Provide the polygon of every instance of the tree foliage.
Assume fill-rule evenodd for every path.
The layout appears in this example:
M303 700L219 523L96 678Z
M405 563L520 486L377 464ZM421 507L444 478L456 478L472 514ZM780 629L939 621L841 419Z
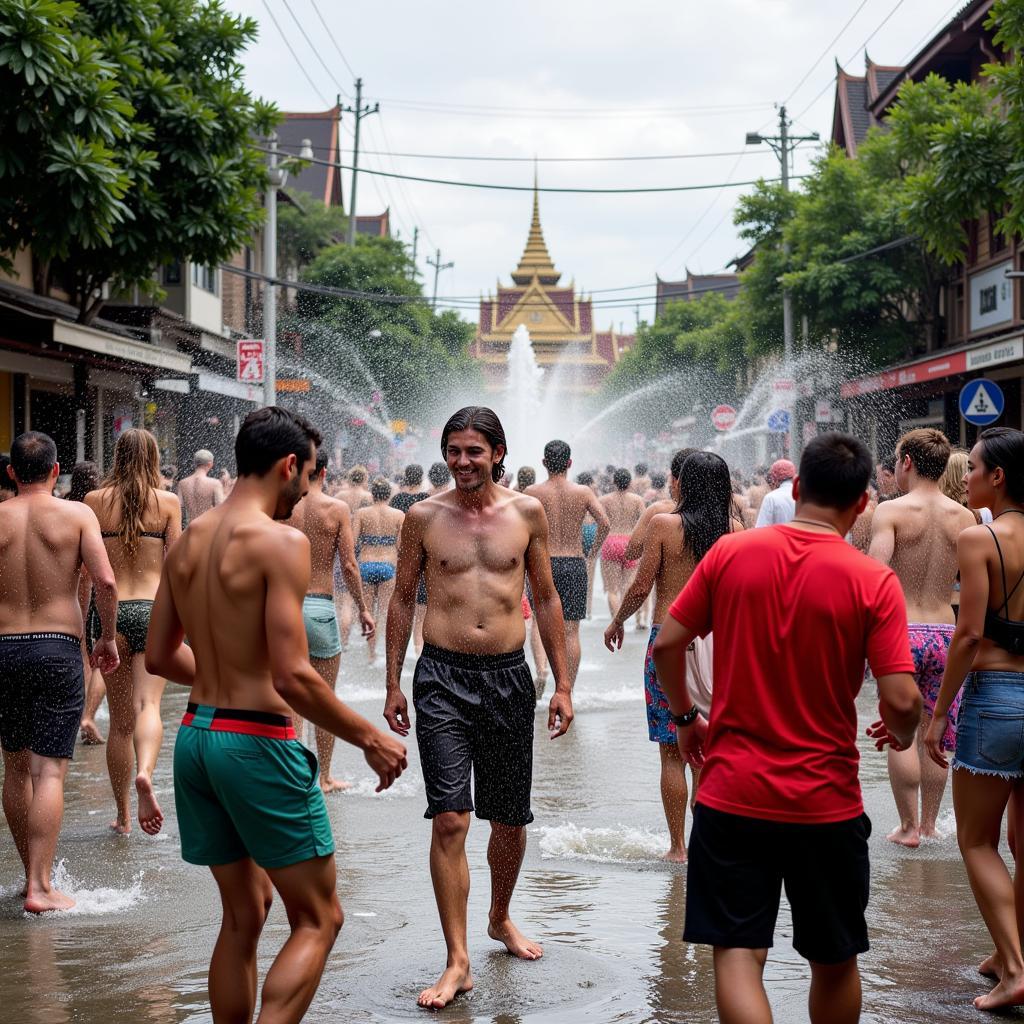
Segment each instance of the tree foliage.
M277 214L278 267L284 272L284 276L300 270L312 262L324 249L343 241L348 219L340 207L327 205L314 197L289 192L290 202L279 202Z
M475 328L452 312L436 315L423 298L421 287L413 278L414 265L404 246L396 239L358 236L354 246L337 245L326 248L301 274L305 282L390 297L386 299L344 298L305 292L299 294L293 328L302 334L304 351L328 378L335 382L349 400L364 404L374 390L381 390L391 414L413 418L430 409L446 391L480 383L478 366L467 353Z
M250 145L254 135L269 131L276 118L273 107L252 97L243 87L240 54L256 36L256 21L229 14L218 0L0 0L0 227L0 251L9 259L17 250L30 247L35 262L34 286L45 293L54 270L71 290L83 321L91 320L101 308L104 285L115 291L137 285L156 293L155 268L182 259L213 265L233 254L263 219L258 196L265 180L264 157Z

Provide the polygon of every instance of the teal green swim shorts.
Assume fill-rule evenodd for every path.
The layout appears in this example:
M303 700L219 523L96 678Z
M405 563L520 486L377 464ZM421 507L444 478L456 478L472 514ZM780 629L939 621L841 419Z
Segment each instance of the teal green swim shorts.
M250 857L262 868L278 868L334 853L333 836L318 778L318 763L315 755L296 739L290 717L243 709L222 709L190 703L177 736L174 753L175 800L183 859L196 865L222 865Z
M341 636L333 597L325 594L307 594L303 602L303 616L310 657L318 659L326 659L339 655L342 650Z

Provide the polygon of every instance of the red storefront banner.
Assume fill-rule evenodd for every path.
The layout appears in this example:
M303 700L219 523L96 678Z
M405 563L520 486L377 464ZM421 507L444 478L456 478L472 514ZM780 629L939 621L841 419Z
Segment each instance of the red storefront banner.
M849 398L912 384L925 382L967 372L967 353L962 351L944 356L925 360L900 368L845 382L840 387L840 397Z

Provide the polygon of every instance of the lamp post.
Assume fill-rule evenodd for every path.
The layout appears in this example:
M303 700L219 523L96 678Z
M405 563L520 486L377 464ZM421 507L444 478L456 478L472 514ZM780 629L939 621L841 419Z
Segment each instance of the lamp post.
M268 139L270 154L265 198L266 220L264 231L263 271L264 277L263 312L264 336L264 406L276 405L276 333L277 219L277 193L286 184L288 171L278 165L278 136L273 132ZM312 160L314 156L310 139L302 139L299 160Z

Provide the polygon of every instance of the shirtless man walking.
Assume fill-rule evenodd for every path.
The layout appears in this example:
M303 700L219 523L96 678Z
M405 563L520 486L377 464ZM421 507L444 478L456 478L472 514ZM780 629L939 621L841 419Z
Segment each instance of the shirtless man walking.
M465 847L473 804L470 775L475 776L476 816L491 821L488 862L492 879L488 934L520 959L535 960L543 954L542 946L524 937L509 917L509 907L526 847L526 825L533 820L530 801L536 697L522 649L526 632L521 607L525 570L531 582L535 611L556 683L547 718L552 738L565 734L573 719L561 605L552 580L548 551L548 527L542 504L531 496L499 487L507 448L503 428L491 409L470 406L455 413L443 429L441 447L455 479L455 489L412 506L402 527L395 592L391 602L387 628L387 698L384 714L391 728L404 737L411 730L407 701L400 687L400 673L412 626L418 576L424 570L429 590L423 649L413 680L416 728L432 832L430 869L447 949L447 966L437 982L420 993L418 1004L439 1009L473 986L467 942L467 905L470 879Z
M3 809L26 874L24 910L31 913L69 909L75 901L50 885L53 863L62 820L64 781L77 736L84 705L84 677L81 644L83 621L78 599L79 574L84 564L91 578L102 633L92 650L92 664L107 674L119 666L115 634L117 599L115 580L95 514L84 503L58 500L52 494L59 472L55 443L47 434L28 432L13 441L8 476L17 484L17 496L1 503L0 518L0 655L5 669L0 694L0 743L4 760Z
M921 837L934 837L948 772L932 761L923 745L940 687L955 623L950 597L957 574L957 540L961 531L976 524L972 512L942 493L939 483L952 449L949 440L940 430L920 427L904 435L897 444L895 460L895 485L903 495L878 504L872 519L869 555L894 569L904 592L915 679L924 703L916 744L908 749L888 752L889 775L900 823L887 837L889 841L912 848L919 847ZM954 750L957 703L950 710L950 723L943 738L944 750Z
M178 485L178 494L184 510L186 524L190 524L201 515L225 500L224 488L219 479L209 477L209 473L213 466L214 456L209 450L201 449L195 452L193 473L181 480Z
M153 609L146 656L147 670L191 688L188 709L177 736L174 757L175 798L183 859L209 866L221 895L224 917L209 969L209 992L214 1022L252 1021L257 995L257 944L276 889L284 903L292 932L267 973L262 992L261 1021L298 1022L308 1008L344 918L337 897L333 838L313 754L295 739L290 708L361 749L384 790L406 767L405 748L340 702L309 662L301 607L310 582L310 541L300 532L282 523L307 491L320 435L304 418L271 406L248 414L234 443L239 478L228 500L191 525L167 556Z
M610 522L610 532L601 548L601 572L611 614L616 614L623 595L631 581L636 562L625 557L630 535L646 509L642 496L630 491L631 477L628 470L619 468L613 474L614 490L599 499Z
M303 616L311 664L331 690L335 691L342 646L334 598L333 568L337 556L346 586L358 610L363 636L368 637L375 632L375 622L366 607L355 553L350 510L344 502L328 496L324 488L329 454L324 447L318 449L314 468L309 471L309 491L293 511L288 523L303 532L311 544L311 576L308 590L303 602ZM350 783L334 779L330 772L336 736L328 731L316 726L315 737L320 773L320 786L325 794L350 788ZM296 734L302 741L304 723L300 716L293 715Z
M588 581L588 560L595 560L610 529L609 519L591 487L569 482L567 474L572 464L570 447L565 441L555 440L545 445L543 463L549 477L545 482L528 487L525 492L541 501L548 521L552 578L561 602L565 629L570 687L574 686L581 658L579 623L585 617ZM590 554L584 558L582 544L582 526L588 513L594 518L597 530Z

